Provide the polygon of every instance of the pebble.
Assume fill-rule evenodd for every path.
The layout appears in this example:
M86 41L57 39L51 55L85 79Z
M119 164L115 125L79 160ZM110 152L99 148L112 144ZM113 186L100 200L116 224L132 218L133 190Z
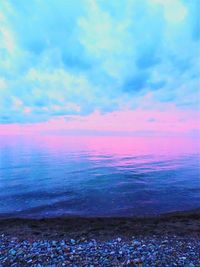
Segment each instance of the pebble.
M75 245L76 241L73 239L70 240L71 244Z
M193 267L200 266L200 238L196 237L187 238L174 236L162 237L155 236L149 237L144 236L136 239L135 237L126 241L119 237L117 239L105 241L98 241L94 239L88 240L84 238L64 240L37 240L33 241L29 240L25 240L21 241L16 238L12 238L6 237L3 233L0 236L0 266L31 266L35 267L52 266L59 266L80 267L78 266L93 267L99 266L106 267L115 267L120 266L124 267L133 266L148 267L157 266L162 267L169 266L182 266Z

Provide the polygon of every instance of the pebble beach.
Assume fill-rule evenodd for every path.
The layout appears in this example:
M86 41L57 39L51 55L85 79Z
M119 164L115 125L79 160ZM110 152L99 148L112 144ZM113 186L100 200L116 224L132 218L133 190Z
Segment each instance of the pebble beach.
M143 266L147 267L160 266L183 266L191 267L200 266L200 238L183 238L175 236L164 236L160 238L156 237L157 236L138 238L132 237L131 239L126 241L119 237L115 239L104 242L99 242L94 239L90 240L81 239L57 240L38 240L34 241L26 240L20 241L16 238L8 238L2 235L0 240L1 244L0 253L0 258L1 266L33 266L37 267L48 266L86 266L90 267L99 266Z

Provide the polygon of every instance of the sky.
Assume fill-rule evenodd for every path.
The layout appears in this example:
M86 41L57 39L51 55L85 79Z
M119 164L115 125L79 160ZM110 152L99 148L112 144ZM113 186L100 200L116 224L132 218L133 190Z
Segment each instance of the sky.
M198 10L200 10L200 0L124 0L120 1L112 0L30 0L0 0L0 133L5 134L27 133L86 134L130 135L134 134L143 135L161 135L176 134L197 135L200 131L199 124L199 107L200 31Z

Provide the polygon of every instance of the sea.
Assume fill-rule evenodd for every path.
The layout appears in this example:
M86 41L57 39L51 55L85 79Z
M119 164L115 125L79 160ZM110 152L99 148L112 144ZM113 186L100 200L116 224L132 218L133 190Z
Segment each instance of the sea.
M124 217L154 215L177 211L184 211L200 207L200 147L198 138L174 136L169 137L109 136L77 136L55 135L15 135L5 136L1 135L0 140L0 217L15 217L36 218L70 216L95 217Z

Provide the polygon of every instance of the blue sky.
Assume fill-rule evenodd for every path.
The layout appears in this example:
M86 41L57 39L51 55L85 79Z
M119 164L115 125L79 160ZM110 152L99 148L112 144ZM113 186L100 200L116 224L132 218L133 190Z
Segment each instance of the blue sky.
M168 108L172 103L177 109L184 112L197 111L199 104L198 86L199 64L199 19L200 1L196 0L108 0L33 0L29 1L25 0L1 0L0 5L0 124L20 123L18 124L44 122L60 116L88 116L97 111L103 114L127 110L134 110L139 108L160 111ZM144 99L151 94L151 101L144 106Z

